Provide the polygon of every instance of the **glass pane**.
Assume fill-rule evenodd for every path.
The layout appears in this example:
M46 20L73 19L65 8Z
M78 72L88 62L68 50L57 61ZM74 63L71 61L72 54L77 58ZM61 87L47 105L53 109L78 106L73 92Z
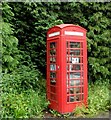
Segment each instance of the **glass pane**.
M75 56L76 55L80 55L80 50L70 50L70 55Z
M69 70L68 64L66 67L66 70Z
M75 96L69 96L69 98L70 102L74 102L75 100Z
M50 72L50 78L56 78L56 73L54 72Z
M67 102L70 102L69 97L68 95L67 98Z
M83 85L83 80L81 80L81 85Z
M80 58L76 57L77 58L72 57L68 57L67 55L67 63L71 63L75 64L80 63ZM82 59L81 58L81 60L82 60ZM82 64L82 61L81 62Z
M74 64L80 63L80 58L76 57L77 58L71 57L71 62Z
M70 64L70 71L75 70L80 70L80 68L81 70L80 65L74 64Z
M56 85L56 80L54 79L50 79L50 84L52 85Z
M56 70L56 65L54 64L50 64L50 70Z
M54 57L50 57L50 63L55 63L56 62L56 58Z
M69 74L67 74L66 78L67 77L68 80Z
M76 94L81 92L80 87L76 88L70 88L70 94Z
M55 42L51 42L50 44L50 48L55 48L56 47L56 43Z
M67 57L67 63L72 63L72 57Z
M70 42L70 48L80 48L80 43L78 42Z
M68 49L68 41L66 44L66 45Z
M84 94L82 94L82 99L81 97L82 101L84 98Z
M74 73L75 72L71 72L70 75L70 79L79 78L80 78L80 72Z
M70 86L79 86L80 84L80 80L70 80Z
M53 49L51 50L50 51L50 56L52 56L56 55L56 51L57 50Z
M81 99L80 100L81 96L80 95L76 95L78 96L74 96L76 97L76 101L80 101Z
M81 101L80 100L80 95L76 96L74 96L70 95L72 96L67 96L67 102Z
M83 94L84 90L83 92L83 87L81 87L81 91Z

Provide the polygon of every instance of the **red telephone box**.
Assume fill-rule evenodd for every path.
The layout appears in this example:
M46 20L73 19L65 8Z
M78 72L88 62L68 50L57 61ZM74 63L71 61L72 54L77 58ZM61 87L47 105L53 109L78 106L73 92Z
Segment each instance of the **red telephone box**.
M60 24L62 25L57 25L49 29L47 35L47 83L46 81L47 87L47 98L50 102L49 108L50 106L50 108L55 110L62 114L71 112L77 107L75 106L79 106L83 104L87 105L88 88L87 77L87 49L86 34L86 30L83 28L79 26L71 24Z

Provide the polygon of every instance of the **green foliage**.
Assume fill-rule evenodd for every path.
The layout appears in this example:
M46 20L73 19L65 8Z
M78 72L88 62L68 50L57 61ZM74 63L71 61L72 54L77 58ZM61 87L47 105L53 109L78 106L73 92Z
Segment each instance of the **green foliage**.
M109 56L111 49L111 27L111 17L110 15L111 11L110 6L111 8L111 3L98 3L84 2L78 3L73 2L69 3L60 3L62 4L60 8L60 10L58 10L60 20L61 19L65 23L77 24L85 28L86 28L87 32L88 50L88 65L89 79L93 81L97 80L102 79L106 80L110 78L111 72L110 74L111 63L110 65L111 57Z
M110 73L110 66L109 62L111 59L109 56L110 48L111 44L110 33L110 24L111 24L109 16L107 15L109 12L109 4L111 7L111 4L107 3L105 4L107 5L101 4L95 4L91 5L96 7L91 9L95 10L95 11L89 18L89 22L88 29L89 31L87 35L88 39L88 43L90 47L89 50L89 59L88 57L89 65L89 70L91 78L92 79L109 79ZM106 15L106 10L107 12L107 14ZM102 9L104 8L105 10Z
M15 91L15 90L20 93L20 92L30 89L36 90L41 90L42 93L43 91L44 93L43 89L45 90L45 86L43 86L45 82L45 80L43 81L41 76L42 74L37 70L35 70L32 66L31 68L26 66L22 66L24 65L21 66L16 70L11 73L12 74L3 74L2 85L3 83L3 92L7 92L9 93ZM41 84L43 88L42 89L42 91L41 88Z
M46 57L46 35L48 28L52 27L53 25L60 24L64 22L65 23L77 24L87 29L88 53L88 64L89 78L93 81L101 79L109 79L110 75L111 65L109 64L111 60L111 57L109 57L110 52L111 40L110 32L111 20L110 22L111 3L99 3L79 2L81 3L71 2L67 3L61 2L57 2L55 3L9 3L9 7L14 8L12 10L15 15L13 19L11 21L13 24L16 31L14 32L15 36L19 39L19 48L22 52L23 57L21 61L25 61L25 64L30 64L31 62L36 65L38 69L44 73L45 73Z
M8 4L4 2L3 4L2 2L2 5L0 9L2 10L2 17L3 21L7 22L8 24L9 22L12 18L13 18L14 14L12 11L12 9Z
M109 82L104 81L102 82L99 80L94 83L96 84L91 83L89 84L89 88L88 95L89 93L88 100L88 108L85 108L84 104L82 107L77 107L75 111L74 112L75 116L78 117L93 117L100 113L100 112L109 111L107 110L111 107L111 103L109 97Z
M45 96L46 96L45 81L41 76L41 73L33 68L34 67L29 68L31 67L24 66L22 65L16 70L9 74L3 74L2 87L2 96L1 94L2 100L2 116L0 117L7 118L21 118L38 117L42 117L43 115L43 110L46 109L47 105L49 104Z
M45 73L46 57L46 34L48 29L54 25L62 23L62 21L57 18L58 16L58 14L52 11L50 11L50 9L52 6L50 7L51 4L54 5L51 3L16 3L9 3L9 5L13 8L12 12L13 11L15 15L12 21L16 30L15 32L15 36L19 39L19 49L22 51L24 51L22 61L27 61L27 63L30 63L31 60L37 67L41 71L44 73ZM28 58L30 59L27 59Z
M45 98L45 95L43 92L44 95L39 95L41 94L37 91L29 90L24 92L23 92L19 94L15 92L16 93L3 93L2 96L2 117L5 118L24 118L37 117L39 117L37 118L42 117L43 113L41 112L47 107L48 103Z
M19 51L17 47L18 43L18 39L15 37L14 37L13 33L14 29L13 29L11 24L9 23L9 19L12 15L13 14L10 9L10 8L7 4L3 4L2 11L3 9L3 20L5 21L1 21L0 28L2 28L1 31L0 38L2 38L2 46L1 51L3 58L2 57L2 62L3 72L6 72L13 71L14 67L15 69L16 67L19 62Z

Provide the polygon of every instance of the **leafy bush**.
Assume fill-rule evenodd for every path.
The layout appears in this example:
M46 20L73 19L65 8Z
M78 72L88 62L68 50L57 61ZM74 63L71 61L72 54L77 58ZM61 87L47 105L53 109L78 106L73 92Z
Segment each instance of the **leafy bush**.
M12 11L11 12L11 7L9 7L9 5L5 3L4 3L0 9L1 10L2 8L3 12L3 21L1 21L0 28L3 28L1 29L0 30L0 39L2 36L2 48L0 50L2 54L3 58L2 56L2 69L3 67L2 71L5 72L13 71L15 69L19 62L20 54L19 56L18 43L18 39L13 35L14 33L14 29L12 28L12 24L9 23L9 21L14 15Z
M40 91L41 87L41 83L43 87L42 89L45 89L45 85L44 87L42 83L46 82L45 81L44 79L43 81L41 76L43 75L37 70L36 71L34 67L31 68L26 66L21 65L23 66L21 66L16 70L10 74L3 74L3 83L2 81L3 87L3 92L13 92L14 89L14 91L16 90L17 92L21 92L28 89L38 90L39 89Z
M31 90L27 90L29 91L23 92L19 94L17 92L13 93L3 93L2 96L2 117L7 118L22 118L37 117L42 117L42 111L47 107L48 103L45 98L45 94L44 93L40 95L39 92Z
M48 29L54 25L63 23L62 22L62 20L58 19L58 13L51 11L50 11L53 4L55 7L55 3L39 3L41 2L33 3L19 3L15 2L17 3L8 3L11 8L12 8L12 12L14 13L14 17L13 18L10 22L12 22L14 26L15 31L14 33L17 38L18 38L19 42L19 50L24 51L25 55L24 53L23 58L22 56L23 61L32 61L37 67L40 71L45 74L46 62L46 34ZM28 58L30 59L27 59Z
M89 66L88 70L90 79L93 81L101 79L107 80L105 79L110 79L111 73L111 65L110 63L111 59L110 55L111 47L111 33L110 35L111 28L110 30L111 22L110 18L111 8L111 3L106 2L106 3L79 2L78 3L72 2L66 4L64 2L59 5L59 9L55 8L55 6L53 7L53 11L56 11L58 14L60 19L63 20L64 23L67 23L79 25L87 29L87 35L88 59L88 66Z
M18 68L18 69L13 72L9 74L3 74L2 85L2 115L1 117L7 118L11 117L16 118L20 118L37 117L41 117L42 115L42 111L47 107L48 103L48 102L45 97L46 95L45 84L45 80L40 76L42 75L37 69L36 71L34 67L29 68L31 67L23 66L23 65Z

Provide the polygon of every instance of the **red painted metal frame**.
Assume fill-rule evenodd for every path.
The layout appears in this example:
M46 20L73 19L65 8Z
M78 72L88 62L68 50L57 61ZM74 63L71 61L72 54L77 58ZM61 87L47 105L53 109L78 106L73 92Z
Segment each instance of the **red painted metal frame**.
M86 30L83 28L82 27L71 24L63 24L52 27L48 30L47 35L47 80L46 84L47 88L47 98L50 102L49 108L56 110L62 114L72 112L78 105L81 106L83 102L87 107L88 88L87 71L87 49L86 34ZM68 42L78 42L83 44L83 81L83 91L84 99L82 100L71 102L69 102L67 101L68 95L71 96L67 92L68 87L67 86L67 68L66 70L67 62L67 49L66 43ZM55 84L56 85L51 85L51 80L50 76L51 72L50 67L50 47L50 43L51 43L54 42L57 44L56 49L56 72L55 70L56 76L56 82ZM83 36L71 35L65 35L65 31L70 31L79 32L83 33ZM52 91L55 92L55 95L52 94ZM80 84L81 90L82 88ZM69 49L71 49L72 48L67 48ZM52 99L55 98L55 100ZM67 63L70 64L72 63ZM53 86L53 90L52 87L52 86ZM75 72L77 72L76 70ZM69 80L71 80L70 78ZM82 94L81 92L80 94ZM53 33L55 34L52 34Z

